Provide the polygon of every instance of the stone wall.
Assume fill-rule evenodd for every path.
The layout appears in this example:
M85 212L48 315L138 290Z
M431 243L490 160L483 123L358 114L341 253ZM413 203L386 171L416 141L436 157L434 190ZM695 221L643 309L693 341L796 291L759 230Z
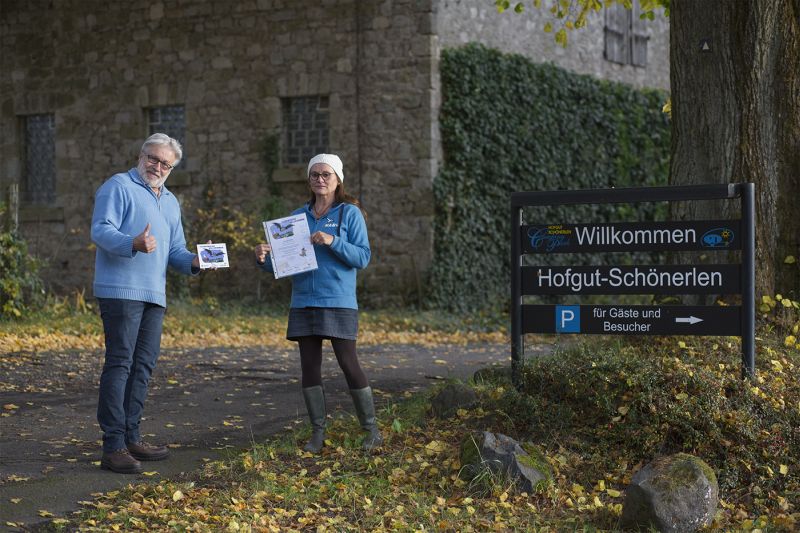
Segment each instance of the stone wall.
M47 280L55 290L63 292L91 284L94 254L88 234L94 191L109 175L132 167L148 128L145 109L152 106L185 105L186 115L186 169L172 174L166 185L181 198L186 218L201 203L208 187L216 184L231 204L258 214L267 191L263 149L265 137L281 131L281 97L328 94L330 105L330 150L343 156L347 191L361 198L368 213L374 261L363 274L362 300L403 303L416 296L416 274L430 263L432 206L430 190L435 165L431 149L431 10L427 1L356 2L352 0L192 0L108 2L80 0L38 1L3 5L2 20L1 174L3 185L20 180L20 116L38 113L56 113L57 200L53 206L22 206L22 231L36 253L48 259ZM274 176L289 207L300 205L306 197L304 165L278 169ZM247 286L253 278L252 263L232 265L229 279ZM259 226L253 226L252 244L264 239Z
M132 167L148 130L146 108L182 104L186 118L186 167L172 173L166 185L181 199L187 224L212 189L217 199L253 216L252 244L264 239L258 220L268 196L268 174L264 163L265 141L281 132L281 98L325 94L330 104L330 151L343 156L346 191L360 198L366 210L374 260L360 276L360 301L374 305L419 303L423 295L434 243L432 182L443 159L437 124L440 95L438 68L440 49L476 40L495 47L553 61L566 68L639 85L667 87L666 22L657 22L651 42L653 68L635 69L602 61L602 21L571 35L570 47L562 49L540 30L541 20L496 13L491 1L471 0L131 0L123 3L95 0L4 2L0 15L0 186L21 181L21 116L43 113L55 113L57 200L51 205L23 205L21 231L35 253L49 262L44 276L53 290L64 293L85 287L90 294L95 254L88 234L95 189L112 174ZM279 167L272 176L288 209L306 200L305 165ZM224 278L235 294L252 294L255 274L249 257L238 258Z
M654 21L641 21L649 37L647 49L648 58L646 68L613 63L604 59L604 10L589 14L586 27L568 32L569 43L566 48L556 44L552 33L544 33L544 25L550 21L556 30L560 27L558 21L549 13L550 1L543 1L541 9L534 8L531 2L524 2L524 13L516 14L511 9L499 15L492 0L442 0L433 3L437 8L437 30L442 48L455 47L471 42L480 42L489 47L526 56L537 62L551 62L563 68L579 73L592 75L597 78L618 81L640 88L646 87L669 90L669 22L663 15L663 10L657 10Z
M435 47L430 3L413 0L387 2L362 2L364 26L361 33L361 50L360 117L363 182L363 200L369 212L369 225L375 263L371 267L374 277L368 279L366 294L390 293L392 303L410 304L419 302L424 288L425 274L433 255L433 214L432 182L438 168L436 112L431 94L433 78L436 74L434 59Z

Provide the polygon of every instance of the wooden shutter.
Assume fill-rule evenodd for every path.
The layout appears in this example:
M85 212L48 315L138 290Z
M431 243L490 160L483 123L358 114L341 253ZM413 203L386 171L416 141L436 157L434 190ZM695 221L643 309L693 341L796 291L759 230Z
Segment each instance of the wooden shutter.
M609 61L625 64L629 63L629 49L628 44L629 40L630 18L630 12L621 5L617 4L613 4L605 9L605 58Z
M630 46L631 52L630 63L635 66L645 67L647 63L647 47L649 36L647 26L647 21L640 18L642 11L638 1L634 1L631 13L631 33Z

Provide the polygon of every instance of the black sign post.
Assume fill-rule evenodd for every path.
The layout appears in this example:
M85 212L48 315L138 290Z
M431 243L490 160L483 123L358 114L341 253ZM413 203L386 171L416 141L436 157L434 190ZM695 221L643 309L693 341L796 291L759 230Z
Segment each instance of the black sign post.
M754 376L755 369L754 184L740 184L513 193L511 197L511 292L512 296L511 327L512 376L518 384L520 366L524 353L524 333L680 335L707 335L740 336L742 340L742 369L745 376ZM739 198L742 217L738 220L706 220L674 222L547 224L523 224L522 207L563 205L708 200L731 200ZM525 254L544 256L557 253L659 251L741 251L741 264L587 266L523 266L522 259ZM557 295L626 294L741 294L742 306L616 305L523 305L523 295Z

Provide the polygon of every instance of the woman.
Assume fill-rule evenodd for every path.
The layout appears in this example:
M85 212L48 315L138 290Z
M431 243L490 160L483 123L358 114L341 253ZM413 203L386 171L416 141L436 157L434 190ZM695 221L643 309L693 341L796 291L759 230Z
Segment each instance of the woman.
M371 450L381 445L383 440L376 421L372 391L357 358L356 343L358 324L358 309L356 295L356 271L366 267L371 255L364 215L357 200L345 193L343 182L343 164L338 156L330 154L318 154L309 161L307 172L311 195L308 203L292 213L305 213L311 233L310 239L314 246L318 269L292 276L292 297L286 338L298 342L301 361L303 394L312 427L312 435L304 450L318 454L325 443L326 408L321 373L323 339L329 339L340 367L344 372L361 426L368 433L363 443L364 450ZM255 247L256 260L263 270L272 272L272 266L267 257L271 250L270 245L262 243Z

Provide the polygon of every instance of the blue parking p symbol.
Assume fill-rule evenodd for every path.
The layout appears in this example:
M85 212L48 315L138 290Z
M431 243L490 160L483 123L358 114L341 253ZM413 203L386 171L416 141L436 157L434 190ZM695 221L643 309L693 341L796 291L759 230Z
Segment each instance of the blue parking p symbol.
M564 306L556 305L555 308L555 331L558 333L580 333L580 306Z

